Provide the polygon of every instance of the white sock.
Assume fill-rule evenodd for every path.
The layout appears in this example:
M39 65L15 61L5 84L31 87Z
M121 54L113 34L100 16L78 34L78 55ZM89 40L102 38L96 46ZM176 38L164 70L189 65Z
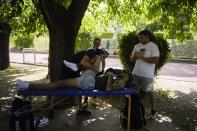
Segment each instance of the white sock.
M30 84L26 82L18 79L16 81L17 85L18 83L19 88L23 90L27 90L29 85Z
M77 71L78 69L76 65L76 64L69 62L65 60L63 62L66 66L74 71Z

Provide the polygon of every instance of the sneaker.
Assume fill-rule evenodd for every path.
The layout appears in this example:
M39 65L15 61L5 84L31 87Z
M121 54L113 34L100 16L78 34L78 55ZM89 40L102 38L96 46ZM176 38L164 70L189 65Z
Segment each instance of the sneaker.
M21 90L27 90L29 85L30 84L26 82L18 79L17 78L16 82Z
M150 118L155 119L158 113L157 111L153 110L151 110L151 113Z
M63 60L63 63L69 68L74 71L77 71L78 69L76 64L69 62L65 60Z
M47 125L48 125L49 120L47 119L49 118L43 117L38 117L40 118L36 118L34 121L34 126L37 127L43 127Z

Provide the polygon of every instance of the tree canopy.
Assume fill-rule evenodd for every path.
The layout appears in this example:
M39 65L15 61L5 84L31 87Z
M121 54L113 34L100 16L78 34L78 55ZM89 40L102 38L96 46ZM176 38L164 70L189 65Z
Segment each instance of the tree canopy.
M137 30L138 31L151 25L155 26L156 31L160 31L164 33L167 38L172 35L177 37L179 40L183 40L187 38L193 32L197 32L197 2L190 0L179 0L181 1L173 0L169 1L161 0L145 0L147 1L139 0L109 0L105 1L100 0L96 1L91 1L84 17L81 29L91 31L98 30L102 31L103 30L108 30L109 24L116 28L117 24L118 19L118 27L124 27L125 31Z
M44 32L49 32L50 40L54 44L50 44L52 48L61 48L53 45L56 44L64 44L66 45L60 49L63 49L72 54L75 48L75 43L78 32L96 32L109 31L109 26L113 27L115 31L116 29L121 27L125 31L130 31L134 30L138 31L146 27L150 27L156 31L160 31L164 33L167 39L170 36L174 35L181 41L191 36L191 32L197 32L197 2L194 0L172 0L168 1L164 0L91 0L93 1L88 0L84 1L80 0L15 0L1 0L0 5L1 12L0 13L0 23L4 22L10 26L13 30L13 35L27 35L35 32L37 36L38 35ZM62 57L58 60L61 62ZM70 45L70 49L66 48Z
M82 22L82 26L80 28L80 32L98 32L109 31L109 25L116 28L118 23L118 27L124 27L125 31L137 30L138 31L152 24L159 24L160 28L156 31L162 31L167 38L171 35L176 35L178 39L183 40L187 38L191 33L189 32L197 32L197 3L192 0L173 0L169 1L161 0L145 0L147 1L139 0L96 0L90 2ZM14 36L22 34L36 33L38 35L42 33L47 32L44 21L39 9L38 0L18 0L20 1L12 0L8 1L4 0L1 0L0 5L1 12L0 15L0 22L6 22L11 24L14 31L13 34ZM73 0L54 0L66 9L68 9L72 1Z
M34 33L37 35L38 35L47 31L45 25L43 18L41 15L40 11L36 9L36 8L32 2L31 0L25 0L22 8L22 12L20 16L16 18L15 17L15 22L13 26L14 30L15 29L13 33L15 33L23 35L27 34Z
M0 3L0 11L1 9L0 16L0 22L3 23L9 23L9 24L11 23L13 18L20 15L22 10L23 0L1 0Z

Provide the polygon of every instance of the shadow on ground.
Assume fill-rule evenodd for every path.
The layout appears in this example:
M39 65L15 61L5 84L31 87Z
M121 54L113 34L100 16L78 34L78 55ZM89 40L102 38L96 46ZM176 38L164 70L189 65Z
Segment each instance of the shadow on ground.
M197 93L196 91L192 91L188 94L183 93L179 91L175 91L173 97L171 97L167 94L170 93L167 91L157 90L156 99L157 106L159 111L161 115L168 116L174 124L178 127L186 131L194 131L197 126ZM163 122L162 119L161 122Z
M187 131L194 131L197 126L197 92L193 90L188 94L183 93L179 91L175 91L173 97L170 95L170 91L167 90L157 89L155 95L156 106L159 113L158 117L156 119L156 123L149 120L148 121L148 124L154 125L155 124L158 122L162 127L163 124L166 125L166 123L173 123L176 127L177 130L180 129ZM108 96L110 97L105 97L106 101L113 104L114 105L118 108L120 107L120 104L117 102L120 101L119 97L115 96ZM149 100L145 100L146 116L149 119L150 109L150 105L147 101Z

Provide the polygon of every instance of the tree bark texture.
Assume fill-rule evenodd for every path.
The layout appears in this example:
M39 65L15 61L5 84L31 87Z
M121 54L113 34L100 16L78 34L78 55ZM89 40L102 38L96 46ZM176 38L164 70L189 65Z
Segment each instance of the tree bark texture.
M39 6L42 14L46 23L49 33L50 42L49 45L49 69L50 81L56 81L62 79L68 78L69 74L66 70L65 66L63 64L63 60L66 59L74 53L75 49L75 45L76 37L80 28L82 19L88 6L90 0L72 0L72 1L71 5L70 5L67 10L60 2L59 4L57 0L39 0Z
M9 39L11 31L11 26L10 28L9 24L5 23L0 23L0 70L4 70L8 68L10 66L9 51Z

